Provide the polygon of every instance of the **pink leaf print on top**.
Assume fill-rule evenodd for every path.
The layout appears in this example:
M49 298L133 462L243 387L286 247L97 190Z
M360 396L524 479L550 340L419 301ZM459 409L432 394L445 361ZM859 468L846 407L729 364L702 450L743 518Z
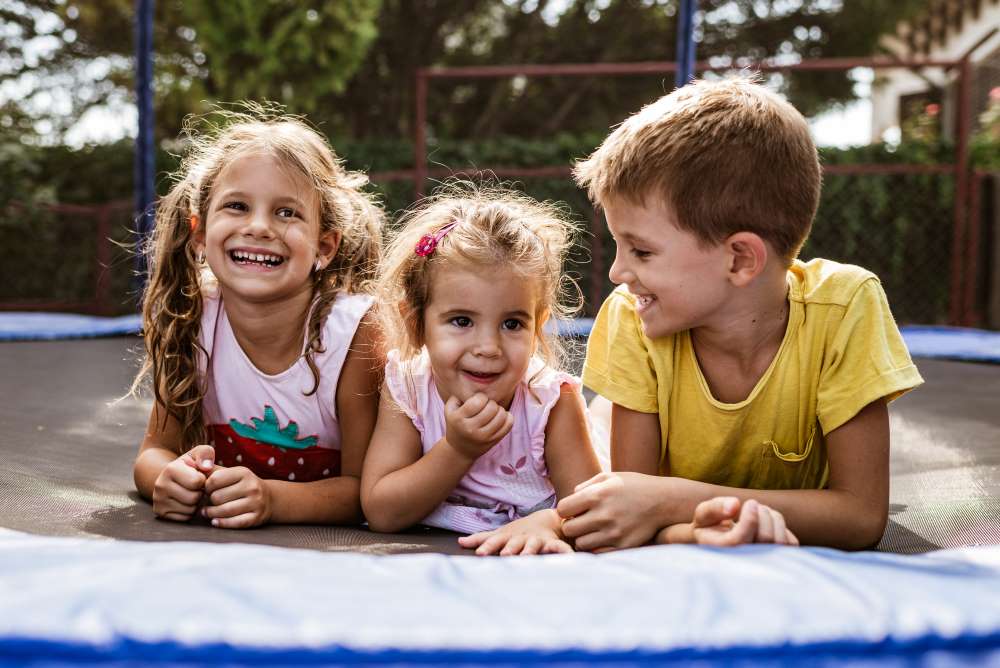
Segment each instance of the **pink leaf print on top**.
M527 456L522 456L511 466L504 464L500 466L500 470L505 474L511 476L517 476L517 471L523 468L527 462Z

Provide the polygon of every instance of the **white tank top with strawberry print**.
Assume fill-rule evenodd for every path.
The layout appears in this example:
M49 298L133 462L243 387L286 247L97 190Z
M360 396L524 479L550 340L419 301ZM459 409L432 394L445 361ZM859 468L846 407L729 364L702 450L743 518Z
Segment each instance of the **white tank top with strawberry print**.
M216 448L216 464L223 466L246 466L261 478L309 482L340 474L341 433L336 407L338 381L351 343L361 320L372 304L370 295L337 294L323 327L321 343L324 350L312 356L319 373L319 384L314 393L315 378L304 356L283 372L272 375L259 371L241 348L231 328L221 296L204 295L200 342L206 353L199 356L199 368L207 385L203 405L203 414L210 443Z

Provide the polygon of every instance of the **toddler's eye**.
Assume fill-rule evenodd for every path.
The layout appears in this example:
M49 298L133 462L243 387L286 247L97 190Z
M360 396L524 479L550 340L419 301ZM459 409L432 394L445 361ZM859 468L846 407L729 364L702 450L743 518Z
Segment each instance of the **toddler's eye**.
M520 321L514 318L505 320L502 324L502 327L507 330L515 331L524 327L524 324Z
M230 201L223 204L223 208L228 209L232 209L240 211L247 211L248 209L247 205L241 201Z
M460 316L452 318L451 323L458 327L464 328L469 327L472 325L471 319L465 316Z
M298 212L291 208L287 207L283 207L278 209L276 213L279 217L290 218L300 218Z

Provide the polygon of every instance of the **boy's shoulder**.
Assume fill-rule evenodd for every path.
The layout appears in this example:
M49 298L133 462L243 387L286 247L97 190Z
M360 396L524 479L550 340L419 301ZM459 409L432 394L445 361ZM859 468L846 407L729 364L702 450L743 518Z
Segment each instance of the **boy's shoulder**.
M810 305L849 306L861 286L873 281L878 283L878 277L872 272L859 266L841 263L830 260L817 258L806 262L796 260L788 270L789 284L789 298Z

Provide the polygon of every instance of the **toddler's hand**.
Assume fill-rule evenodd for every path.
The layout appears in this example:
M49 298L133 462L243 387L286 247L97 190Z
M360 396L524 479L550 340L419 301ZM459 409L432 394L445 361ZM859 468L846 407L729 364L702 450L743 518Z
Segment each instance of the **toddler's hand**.
M554 510L541 510L496 529L458 538L459 544L466 548L475 548L478 556L498 554L502 556L515 555L525 555L573 552L573 548L564 540L559 528L562 521Z
M446 440L454 450L473 461L484 454L505 436L513 427L513 417L497 403L482 393L477 393L462 403L454 396L450 397L445 406L446 422Z
M717 497L701 503L696 507L691 529L695 543L719 546L730 546L749 543L771 543L798 546L799 542L794 533L787 529L783 515L779 512L754 500L749 500L741 504L739 499L732 497ZM664 537L668 529L664 529L657 535L657 542L664 542Z
M208 445L199 445L169 463L161 472L154 483L152 498L154 513L161 518L176 521L188 521L196 510L201 499L206 478L213 468L215 455L213 446Z
M269 522L273 511L271 493L264 481L246 467L217 467L206 480L204 489L208 502L201 514L210 519L213 526L224 528L248 528L258 526Z

